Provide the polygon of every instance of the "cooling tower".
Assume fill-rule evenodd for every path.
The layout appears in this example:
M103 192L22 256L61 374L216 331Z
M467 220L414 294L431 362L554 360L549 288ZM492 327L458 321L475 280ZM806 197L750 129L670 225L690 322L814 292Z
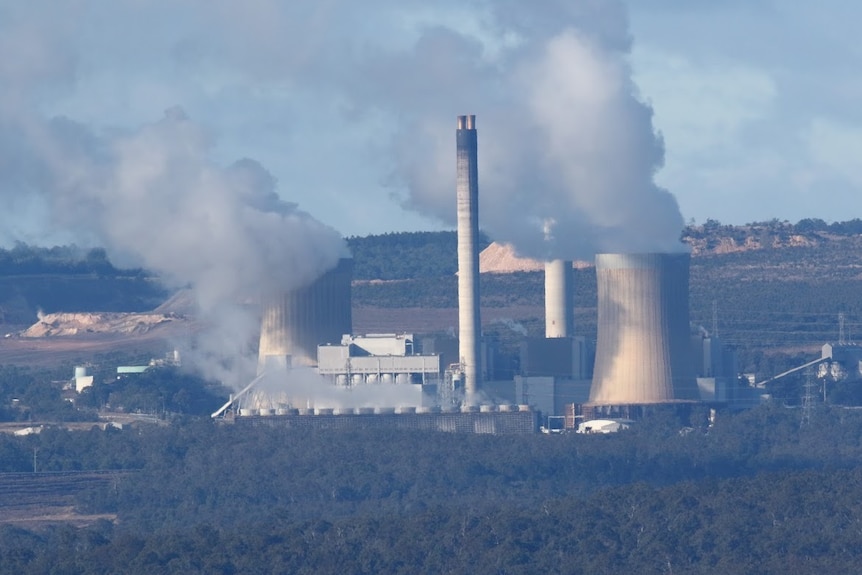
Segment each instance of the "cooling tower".
M456 134L457 204L458 276L459 326L459 353L464 375L465 400L467 404L475 404L481 371L480 360L480 317L478 229L478 181L477 158L477 133L475 127L475 116L458 116Z
M574 336L574 324L573 269L571 261L563 260L553 260L545 263L545 314L546 338L561 338Z
M258 375L268 368L294 366L313 366L317 364L317 348L319 344L340 342L343 334L352 333L351 299L352 259L341 259L336 267L320 277L310 285L285 293L267 297L263 303L259 356Z
M687 348L689 337L689 254L597 254L596 269L598 293L598 339L594 373L589 402L595 405L625 405L666 403L699 399L694 372Z

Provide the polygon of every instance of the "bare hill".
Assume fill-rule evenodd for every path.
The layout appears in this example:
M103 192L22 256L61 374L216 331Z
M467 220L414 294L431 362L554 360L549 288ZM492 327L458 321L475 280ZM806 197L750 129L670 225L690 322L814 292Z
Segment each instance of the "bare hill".
M170 322L183 320L180 316L155 313L53 313L51 314L40 314L39 321L20 333L18 337L29 338L57 337L107 333L129 335L134 334L141 335L151 331L154 327Z
M518 256L511 244L493 242L482 251L479 258L480 273L488 273L501 274L521 272L544 271L544 262L537 260ZM580 269L594 265L590 262L582 261L573 261L573 267Z

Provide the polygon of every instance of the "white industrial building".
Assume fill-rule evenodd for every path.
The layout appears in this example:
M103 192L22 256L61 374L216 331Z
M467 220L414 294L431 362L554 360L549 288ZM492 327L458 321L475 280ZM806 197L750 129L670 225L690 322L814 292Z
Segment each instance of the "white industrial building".
M381 383L419 384L423 385L439 383L443 373L440 353L422 354L413 334L381 334L353 335L345 334L338 345L319 345L317 354L318 374L328 377L335 385L346 386Z

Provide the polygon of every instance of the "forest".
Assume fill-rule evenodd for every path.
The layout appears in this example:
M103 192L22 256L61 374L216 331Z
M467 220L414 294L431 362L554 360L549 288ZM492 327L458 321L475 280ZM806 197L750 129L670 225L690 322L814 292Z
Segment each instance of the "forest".
M742 413L720 412L711 426L703 411L682 422L673 412L657 409L629 431L610 436L500 436L370 431L316 433L223 425L200 419L166 427L138 426L132 429L80 432L49 430L27 438L0 437L0 477L28 472L34 448L48 470L121 470L107 489L104 484L76 495L81 511L116 515L83 528L58 525L33 531L7 525L0 528L0 572L7 573L538 573L790 573L855 572L862 555L862 414L852 410L818 408L803 426L799 410L767 405Z
M69 275L82 274L92 274L108 277L121 275L127 277L131 276L140 277L150 275L141 269L118 269L109 261L106 251L101 248L84 249L74 245L43 247L29 245L18 241L11 249L0 249L0 275L24 275L57 274Z
M175 367L158 367L139 374L117 378L113 367L119 363L133 364L141 362L130 356L120 357L96 358L103 360L91 369L94 376L94 383L79 394L71 392L75 403L69 402L69 392L64 393L63 386L71 383L72 365L47 370L39 367L0 366L0 422L50 422L97 421L99 411L105 410L124 413L146 413L169 419L208 415L228 398L230 391L220 384Z

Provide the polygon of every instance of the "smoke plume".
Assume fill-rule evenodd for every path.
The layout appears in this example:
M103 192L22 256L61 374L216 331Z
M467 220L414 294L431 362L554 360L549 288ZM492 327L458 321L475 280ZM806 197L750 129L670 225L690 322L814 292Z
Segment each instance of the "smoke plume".
M598 251L643 251L677 249L682 220L674 197L654 184L653 176L663 163L663 143L652 124L652 113L632 81L627 58L631 46L624 6L615 0L489 0L425 2L402 0L287 2L276 0L189 0L179 4L165 0L78 1L57 6L55 2L0 0L0 85L0 241L65 242L105 246L114 262L146 266L176 285L191 285L202 308L220 317L235 317L221 311L240 295L272 286L287 288L307 282L336 263L344 248L339 235L284 199L314 199L321 190L283 180L280 188L260 162L246 158L232 164L206 121L229 116L233 125L264 125L276 116L294 130L279 157L299 156L314 138L338 142L344 157L333 157L325 146L308 169L322 179L341 172L348 158L382 157L368 163L398 203L450 223L454 222L454 127L457 114L476 114L479 131L481 225L493 238L513 243L519 254L547 258L588 257ZM329 204L342 211L363 204L345 187ZM236 131L259 147L256 130ZM169 103L153 111L150 100ZM224 338L234 329L222 324Z
M631 43L624 6L620 1L548 0L526 3L509 0L440 1L432 6L417 0L326 1L307 3L260 0L238 3L227 0L190 0L179 7L164 0L114 2L109 10L94 0L81 0L56 11L43 1L8 3L1 28L6 63L0 66L0 79L10 88L1 104L8 134L25 128L16 109L46 95L75 92L76 82L87 86L129 75L140 89L157 95L177 93L174 104L237 92L270 104L260 93L275 92L295 123L335 139L345 130L359 130L365 137L353 137L354 155L375 154L389 159L375 161L398 203L448 222L454 222L454 119L457 114L477 113L480 138L481 225L495 238L512 242L522 255L571 258L588 256L597 251L658 250L679 249L678 235L683 223L675 199L652 180L663 161L663 142L652 126L652 112L632 82L628 59ZM146 126L118 153L127 168L137 147L161 145L166 132L176 130L199 149L207 146L195 129L176 121ZM41 185L44 172L37 169L16 184ZM0 147L19 163L20 150ZM546 241L543 230L552 221L552 241ZM252 111L231 109L231 113L253 117ZM44 209L29 201L18 209ZM143 71L129 71L127 62ZM87 73L98 64L99 74Z
M583 2L581 11L559 14L560 19L534 19L509 3L490 11L491 27L502 38L514 38L489 55L489 45L466 33L444 28L425 30L410 54L381 55L372 66L371 76L381 80L391 70L394 86L379 83L379 100L395 108L406 121L396 135L397 174L409 191L404 203L453 222L454 204L448 191L453 188L452 159L454 113L476 113L479 135L480 222L493 238L510 242L520 254L540 258L585 258L604 251L679 251L683 221L674 196L654 184L654 173L663 165L663 142L652 126L652 109L640 99L629 70L625 19L605 4Z

